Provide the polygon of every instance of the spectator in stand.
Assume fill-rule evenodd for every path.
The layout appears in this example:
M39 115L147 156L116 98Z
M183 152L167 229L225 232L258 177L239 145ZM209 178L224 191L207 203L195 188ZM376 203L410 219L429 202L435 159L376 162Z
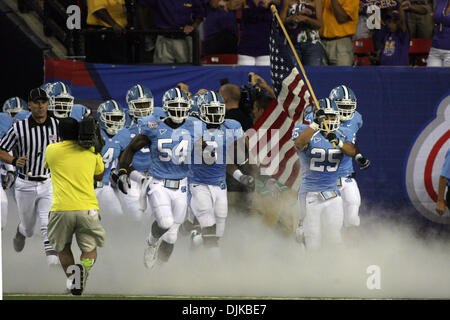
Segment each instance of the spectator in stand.
M411 38L431 38L433 30L432 9L432 0L421 0L419 1L405 1L402 3L410 3L406 6L405 10L407 14L407 22L409 33Z
M110 1L106 0L86 0L88 12L87 17L87 28L93 32L86 34L86 61L91 62L114 63L127 63L127 44L125 34L127 23L127 17L124 9L125 5L125 0Z
M369 16L367 13L367 7L363 4L366 4L362 1L360 1L359 6L359 14L358 21L356 29L356 33L353 35L352 40L354 40L366 38L372 38L373 34L373 31L368 28L367 23Z
M323 47L320 41L319 30L322 25L322 0L285 0L283 3L280 15L281 18L285 24L298 55L303 65L321 65L323 56Z
M156 41L153 62L159 64L182 63L192 63L193 58L192 41L192 34L198 27L203 20L204 16L204 8L201 0L154 0L152 3L152 8L154 15L154 20L156 28L166 30L177 30L183 32L175 33L166 33L158 35Z
M138 29L147 30L155 28L153 13L151 8L151 4L153 0L137 0L136 13L138 25ZM144 48L145 52L152 52L155 48L156 34L146 34L144 37Z
M272 14L269 5L274 4L279 5L280 0L229 0L225 8L228 10L237 10L242 9L242 15L240 27L240 38L238 46L238 65L248 65L269 66L270 64L269 48L270 26L271 28Z
M233 11L227 11L227 5L228 1L218 0L204 0L206 8L206 18L204 22L204 43L203 48L205 56L216 54L237 54L238 32L237 28L236 13Z
M380 59L380 65L401 66L409 66L409 35L406 22L404 9L408 4L401 3L398 11L394 10L386 22L386 25L375 35L382 44L379 55Z
M450 67L450 0L438 0L433 18L435 23L434 33L433 37L432 44L428 57L427 64L428 67Z
M352 38L356 31L356 27L358 22L359 4L359 0L323 0L323 16L322 14L323 24L320 33L321 41L325 50L324 64L342 66L350 66L353 64L354 54Z

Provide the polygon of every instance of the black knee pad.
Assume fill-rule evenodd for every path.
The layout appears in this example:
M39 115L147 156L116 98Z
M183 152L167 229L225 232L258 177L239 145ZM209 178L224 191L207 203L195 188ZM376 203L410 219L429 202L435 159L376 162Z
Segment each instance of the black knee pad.
M160 238L163 234L169 230L170 229L164 229L158 226L157 221L154 221L151 228L151 232L152 236L156 238Z
M204 245L207 246L211 247L218 246L218 239L219 239L216 235L216 225L214 224L213 226L202 228L201 231Z
M158 255L158 259L164 262L167 262L169 259L172 253L174 248L174 244L167 243L166 241L162 240L159 248Z

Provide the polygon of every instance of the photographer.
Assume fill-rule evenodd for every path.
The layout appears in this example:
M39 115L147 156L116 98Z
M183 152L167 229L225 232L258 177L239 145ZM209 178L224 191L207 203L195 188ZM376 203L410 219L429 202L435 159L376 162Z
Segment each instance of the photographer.
M104 166L101 155L92 147L88 149L83 147L78 144L79 123L74 118L64 118L59 121L59 134L62 141L48 146L46 152L45 167L49 169L51 173L53 186L53 200L49 216L48 231L48 237L51 244L57 253L64 271L71 281L70 273L73 269L67 269L75 264L71 244L74 234L81 252L80 263L75 266L79 268L79 273L75 272L74 276L79 275L79 279L73 279L74 283L70 288L73 295L81 295L84 289L88 273L97 258L96 248L104 246L105 232L100 223L100 218L98 212L99 208L94 189L94 179L99 181L103 178Z
M244 132L253 126L252 120L248 114L244 113L240 105L241 97L241 90L237 85L228 83L228 80L223 79L221 83L222 85L218 93L223 97L225 104L226 108L226 112L225 119L233 119L239 122L243 128Z

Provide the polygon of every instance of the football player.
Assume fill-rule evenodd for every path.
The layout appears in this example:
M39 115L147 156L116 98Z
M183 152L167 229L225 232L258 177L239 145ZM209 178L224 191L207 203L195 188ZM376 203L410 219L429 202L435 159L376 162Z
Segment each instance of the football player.
M7 99L3 105L3 112L9 114L14 121L19 121L24 119L30 115L31 114L28 108L27 102L19 97L12 97L8 99Z
M355 172L353 166L352 158L344 155L338 170L338 185L342 197L344 209L344 227L347 228L360 225L360 219L358 214L361 201L359 189L355 177ZM361 114L356 110L357 104L356 96L350 88L344 85L340 85L331 90L329 98L335 102L339 110L340 124L340 128L347 128L355 137L358 130L362 127L363 123ZM355 159L358 163L361 170L367 169L370 165L370 161L361 155L358 146L355 141L356 154Z
M134 220L139 221L143 218L143 215L147 207L146 200L144 206L140 200L141 190L144 186L145 182L148 177L148 171L151 165L150 150L146 145L134 155L130 174L131 182L131 186L126 194L119 192L118 195L123 207L126 211ZM118 135L119 139L125 141L126 145L139 133L138 120L151 115L154 111L154 100L152 92L145 86L138 84L133 86L127 91L126 100L128 107L128 114L131 119L129 126L122 129ZM119 178L116 169L112 174L112 179L116 181Z
M84 106L79 104L74 104L74 98L72 94L69 86L60 81L50 84L44 84L46 92L49 97L49 114L57 118L62 118L71 117L79 121L81 120L84 115L90 114L90 110Z
M304 231L304 243L307 250L315 251L321 247L322 235L328 237L330 242L337 244L342 242L341 229L343 222L343 211L342 200L336 182L338 178L338 169L344 153L352 158L356 152L353 142L354 138L351 132L345 128L338 129L340 124L338 108L334 101L327 98L318 100L320 108L314 111L314 120L309 126L303 124L295 126L293 130L292 139L299 153L302 172L302 182L299 191L299 197L302 215L299 226Z
M0 170L1 174L1 182L2 186L0 189L1 211L1 229L3 230L6 225L7 221L8 207L8 199L7 195L5 191L11 188L14 182L15 178L15 169L12 165L0 162L1 168ZM0 115L0 140L11 127L13 123L12 117L9 114L1 112Z
M237 179L246 186L250 186L255 182L252 176L244 175L227 159L232 160L228 152L234 154L236 141L243 138L243 133L241 124L233 119L225 119L225 104L221 95L213 91L207 91L198 98L199 118L206 124L202 136L204 142L208 146L202 154L195 153L191 169L192 173L189 178L189 189L191 194L190 205L193 213L200 224L202 241L205 247L211 251L214 257L218 257L219 239L223 236L228 209L226 179L227 162L231 164L227 167L234 176L239 175ZM192 239L198 235L191 234Z
M110 183L110 178L111 170L117 166L117 160L120 154L125 148L129 141L122 138L116 134L124 127L125 121L125 113L119 103L114 100L107 100L99 105L97 112L97 117L100 127L100 131L105 141L105 145L103 147L101 152L103 159L105 171L102 181L96 181L95 190L99 203L100 208L106 213L114 215L122 215L122 208L119 199Z
M178 230L185 218L187 206L187 176L189 168L188 164L195 140L194 133L194 126L203 126L201 122L194 118L188 117L189 107L189 100L186 94L178 88L172 88L165 92L163 99L163 108L167 114L167 118L159 119L152 115L138 120L139 132L133 139L124 151L120 158L118 187L122 192L127 193L130 183L129 172L134 155L144 147L149 147L151 159L150 175L152 179L148 193L150 206L156 220L152 224L149 236L146 240L147 244L144 254L144 263L147 268L152 268L156 262L162 263L168 261L172 253L177 238ZM200 127L200 138L202 128Z

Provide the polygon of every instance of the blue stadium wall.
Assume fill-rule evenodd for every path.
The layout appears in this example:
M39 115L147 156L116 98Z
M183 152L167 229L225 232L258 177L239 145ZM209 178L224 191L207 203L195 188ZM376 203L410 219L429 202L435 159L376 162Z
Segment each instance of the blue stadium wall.
M450 68L369 67L306 67L306 72L317 98L326 97L332 88L340 84L345 84L353 89L358 99L358 110L363 116L364 124L358 135L358 143L363 154L371 160L372 166L366 172L356 169L357 179L360 188L364 210L376 209L377 214L397 218L405 217L414 221L448 230L450 226L450 212L441 217L434 213L438 179L446 151L450 148ZM155 105L160 106L164 91L180 82L190 85L190 91L195 93L200 88L219 90L221 79L228 78L230 82L239 85L246 85L249 71L261 75L270 84L270 72L268 67L218 66L135 66L91 64L80 62L46 59L46 81L55 81L60 80L71 85L74 96L81 102L85 101L89 106L95 108L101 100L112 98L118 100L126 109L125 96L126 92L132 85L139 83L149 87L155 96Z

